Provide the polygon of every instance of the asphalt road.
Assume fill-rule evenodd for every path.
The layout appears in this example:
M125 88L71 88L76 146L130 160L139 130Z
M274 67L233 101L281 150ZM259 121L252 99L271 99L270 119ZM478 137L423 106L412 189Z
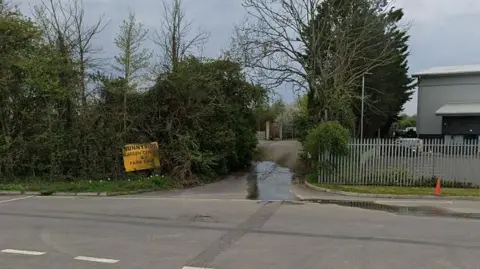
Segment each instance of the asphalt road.
M477 268L480 263L480 221L463 219L413 216L402 216L384 212L329 205L256 201L240 199L209 199L192 191L188 197L177 195L165 195L134 197L94 198L38 197L0 197L0 269L37 269L144 268L167 269L186 268L243 269L260 268L265 269L374 268Z

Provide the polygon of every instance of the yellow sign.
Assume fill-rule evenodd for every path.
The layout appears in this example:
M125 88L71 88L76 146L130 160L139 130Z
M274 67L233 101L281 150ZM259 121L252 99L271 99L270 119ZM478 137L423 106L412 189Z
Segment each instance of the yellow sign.
M151 142L153 143L137 144L129 144L124 146L123 151L123 156L125 171L128 172L143 170L158 168L160 167L159 152L158 142Z

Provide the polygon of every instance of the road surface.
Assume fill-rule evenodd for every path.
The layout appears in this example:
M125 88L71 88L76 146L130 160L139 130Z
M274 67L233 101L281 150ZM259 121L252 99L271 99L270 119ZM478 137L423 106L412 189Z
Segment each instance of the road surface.
M261 162L245 173L236 173L217 183L187 190L160 192L124 197L52 197L0 196L0 269L90 269L103 268L126 269L205 269L310 269L327 268L338 269L461 268L477 268L480 263L480 220L439 216L405 215L332 204L304 203L295 201L290 189L291 172L271 162ZM287 145L285 152L291 153L272 155L287 166L294 167L294 149ZM448 208L459 210L476 206L475 202L448 203ZM388 203L423 206L425 201L384 201ZM320 195L303 189L302 195Z
M298 157L298 156L301 151L302 147L300 142L295 140L272 141L266 140L260 140L257 148L263 161L272 161L276 163L292 170L293 171L302 170L302 164Z
M243 269L258 268L266 269L373 268L477 268L480 263L480 237L478 220L400 215L384 212L332 205L276 201L270 202L228 197L208 199L199 191L192 191L188 197L180 195L164 195L135 197L87 198L49 197L0 197L0 269L64 269L117 268L122 269L143 268L167 269L186 268Z

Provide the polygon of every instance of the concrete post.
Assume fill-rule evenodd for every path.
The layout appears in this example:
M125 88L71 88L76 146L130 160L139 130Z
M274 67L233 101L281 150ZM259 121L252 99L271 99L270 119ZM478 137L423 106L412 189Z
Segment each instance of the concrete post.
M266 123L265 136L266 134L266 140L270 140L270 123L268 120Z

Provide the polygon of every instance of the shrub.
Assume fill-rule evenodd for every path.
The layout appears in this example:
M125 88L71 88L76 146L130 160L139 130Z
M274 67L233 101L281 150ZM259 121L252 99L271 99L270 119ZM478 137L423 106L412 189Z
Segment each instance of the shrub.
M309 130L304 143L304 150L311 155L313 160L319 160L313 163L320 169L332 170L335 168L335 164L329 160L349 155L348 140L349 142L349 131L337 122L325 122L320 124ZM328 158L319 158L319 156L324 156Z

